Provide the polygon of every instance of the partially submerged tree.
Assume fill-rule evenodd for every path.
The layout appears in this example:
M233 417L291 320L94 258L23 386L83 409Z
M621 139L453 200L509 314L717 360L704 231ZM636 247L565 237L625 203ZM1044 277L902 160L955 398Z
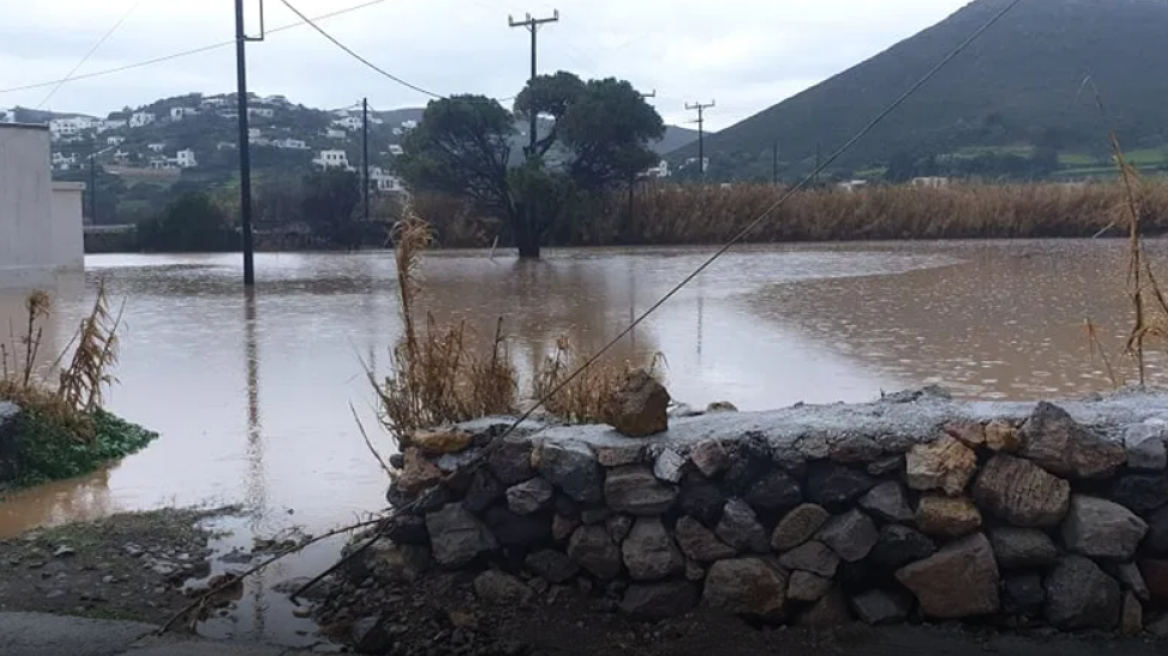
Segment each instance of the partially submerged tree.
M419 192L438 192L466 198L474 202L478 209L506 219L521 257L538 257L545 235L562 213L565 204L576 195L600 193L631 180L658 160L648 145L664 136L665 128L660 116L629 83L611 78L584 82L573 74L563 71L533 79L516 98L514 114L485 96L463 95L430 102L417 129L407 136L398 167L410 187ZM525 162L513 166L511 160L517 120L529 118L534 112L546 125L533 146L524 146Z
M355 219L355 212L361 201L360 179L356 173L341 169L327 169L322 171L316 171L304 177L303 182L302 215L312 228L313 232L327 244L351 249L360 244L360 227Z

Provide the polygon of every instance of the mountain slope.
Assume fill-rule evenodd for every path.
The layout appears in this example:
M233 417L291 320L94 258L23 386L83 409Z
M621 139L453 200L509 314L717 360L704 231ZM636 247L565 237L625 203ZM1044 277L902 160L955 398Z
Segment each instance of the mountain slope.
M884 164L899 153L938 155L973 147L1040 145L1068 151L1093 152L1106 146L1107 130L1114 125L1126 147L1155 147L1168 141L1163 108L1168 98L1168 3L1161 0L1028 0L984 34L841 159L837 170L848 172L874 164ZM711 176L720 180L770 177L772 144L777 140L788 172L807 172L814 163L817 146L826 158L1002 8L1009 0L976 0L947 19L840 74L706 139ZM697 155L694 145L669 154L673 162ZM1094 88L1098 89L1110 117L1104 121L1094 101Z

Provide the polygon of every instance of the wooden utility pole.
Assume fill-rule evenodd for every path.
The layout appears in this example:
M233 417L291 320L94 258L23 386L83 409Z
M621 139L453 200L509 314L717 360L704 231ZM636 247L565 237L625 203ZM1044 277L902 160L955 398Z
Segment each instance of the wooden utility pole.
M531 65L529 82L537 77L537 37L538 29L542 25L559 21L559 11L555 10L552 17L542 18L534 18L530 14L526 14L525 20L517 21L508 15L509 26L513 28L518 27L524 27L531 33L531 50L530 55ZM536 147L538 126L536 113L532 112L530 119L529 145L527 155L529 159L534 156Z
M244 11L244 0L235 0L236 51L237 67L237 91L239 140L240 206L244 274L244 287L252 287L255 281L254 266L254 245L252 227L251 169L250 154L248 104L248 90L246 74L246 42L251 41L263 41L263 21L261 12L261 37L248 37L245 30Z
M639 172L631 170L630 174L628 190L628 234L630 238L635 234L635 186ZM647 94L640 94L642 99L656 98L656 89Z
M777 185L778 181L779 144L778 140L773 141L772 154L772 184Z
M367 98L363 98L362 103L363 130L362 141L362 160L363 210L364 220L367 224L370 220L370 180L368 136L369 132L369 124L368 105Z
M91 139L91 154L89 158L89 217L92 224L97 225L97 187L96 164L95 162L97 154L96 145L96 138Z
M698 115L696 122L698 126L699 136L698 138L699 152L698 162L702 180L705 180L706 169L704 153L704 110L715 107L716 101L712 100L705 104L699 102L694 104L686 103L686 109L692 111L696 110Z
M530 14L526 14L525 20L517 21L508 15L509 27L524 27L530 32L531 38L530 54L531 64L529 82L534 80L538 76L537 59L537 37L538 29L542 25L559 21L559 12L555 9L553 16L545 18L534 18ZM521 241L519 250L521 257L539 257L539 244L540 238L539 231L536 226L536 218L530 201L524 201L524 208L526 237ZM536 157L537 143L538 117L537 112L531 111L529 126L529 144L526 149L526 160L530 163Z

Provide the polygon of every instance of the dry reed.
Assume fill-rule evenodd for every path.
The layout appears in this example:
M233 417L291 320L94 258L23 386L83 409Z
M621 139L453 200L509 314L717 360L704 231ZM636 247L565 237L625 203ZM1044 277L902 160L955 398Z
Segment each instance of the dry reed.
M121 315L112 316L109 309L109 298L104 281L99 281L94 303L71 340L51 364L51 369L57 370L56 385L51 384L52 375L37 375L44 332L43 322L50 318L52 305L50 295L42 290L33 291L26 297L24 331L22 335L10 335L10 344L0 344L0 399L9 400L25 408L31 408L69 428L70 433L84 440L93 440L92 412L102 406L104 399L104 388L115 381L110 371L117 361L118 340L117 336ZM60 364L70 353L71 348L72 352L68 366L61 368Z
M406 207L403 219L394 227L400 307L404 332L392 352L394 373L379 383L371 371L366 370L379 396L382 423L399 442L415 430L495 414L504 414L514 410L517 396L516 372L508 354L500 318L494 339L485 354L475 345L473 332L462 321L450 326L439 325L433 316L428 314L423 325L418 322L418 301L422 294L420 267L423 252L434 244L431 226Z
M831 188L799 191L744 238L746 243L940 239L1086 238L1101 234L1114 236L1115 208L1124 204L1126 192L1123 180L1073 183L1022 183L1000 184L955 180L940 188L903 185L875 185L850 191ZM633 202L634 221L630 222L627 193L596 199L579 216L571 217L572 233L560 236L572 245L599 246L630 243L662 245L722 244L771 207L787 189L779 185L744 183L725 188L714 185L680 185L663 182L648 182L639 186ZM1144 234L1168 232L1168 182L1159 177L1141 181ZM459 246L489 247L498 233L497 223L487 218L470 219L475 215L467 206L448 199L427 201L458 215L460 222L483 226L482 231L461 230ZM455 245L444 239L443 246Z
M608 400L636 365L631 362L616 363L611 361L597 361L557 391L564 381L587 362L588 358L586 354L573 348L568 338L564 336L557 339L555 351L537 363L532 379L532 399L543 401L542 406L551 414L574 423L603 423ZM646 369L658 382L663 382L664 355L657 353L651 359Z

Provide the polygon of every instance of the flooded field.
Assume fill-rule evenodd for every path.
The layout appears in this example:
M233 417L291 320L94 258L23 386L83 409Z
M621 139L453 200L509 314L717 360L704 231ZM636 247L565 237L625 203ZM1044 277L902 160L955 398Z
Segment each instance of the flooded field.
M388 352L400 331L392 252L353 254L265 254L258 256L255 294L243 292L238 256L90 256L85 276L53 281L57 305L45 350L62 348L92 299L93 280L104 276L115 303L126 302L118 382L109 396L111 410L163 434L150 448L92 476L33 489L0 502L0 536L13 535L36 526L170 504L239 503L247 510L239 535L272 534L294 523L317 534L384 506L385 476L365 447L348 405L352 403L367 428L378 423L363 365L385 374ZM1110 355L1117 360L1131 312L1123 295L1125 243L1101 241L809 245L746 249L728 254L617 347L614 357L642 360L661 352L667 360L667 384L676 399L696 406L727 399L746 411L800 402L860 401L887 391L937 382L964 396L1026 400L1080 395L1112 388L1108 373L1089 353L1083 322L1089 318L1101 326ZM541 262L521 262L476 251L430 254L424 267L425 307L439 319L466 319L478 332L492 332L500 315L511 338L508 345L523 375L565 334L581 350L595 350L708 256L704 249L551 250ZM275 632L266 612L283 617L279 600L257 582L245 597L246 610L207 631L262 636ZM336 546L324 545L267 574L266 585L329 565ZM0 290L0 322L18 321L24 289ZM1167 248L1150 244L1152 257L1168 262ZM393 441L382 435L377 447L388 453Z

